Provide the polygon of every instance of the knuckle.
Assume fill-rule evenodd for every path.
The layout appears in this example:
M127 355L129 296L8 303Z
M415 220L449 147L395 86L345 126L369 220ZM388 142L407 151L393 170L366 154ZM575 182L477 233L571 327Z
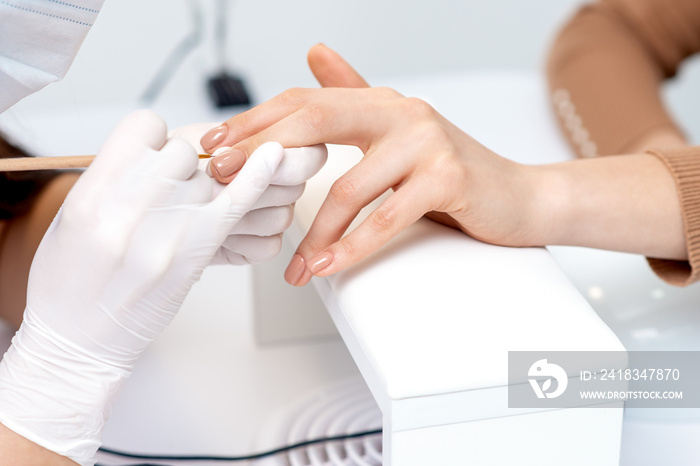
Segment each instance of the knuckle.
M168 265L172 263L174 259L174 255L170 254L166 251L158 251L158 253L145 254L133 263L134 270L138 270L141 273L145 273L145 277L152 280L157 280L165 276L168 270Z
M358 183L352 178L348 176L343 176L334 182L329 192L329 197L336 203L342 205L352 204L360 189L359 183Z
M396 220L396 210L389 206L380 206L368 217L368 226L378 233L385 233L391 230Z
M305 99L308 94L308 90L303 88L296 87L285 90L279 97L282 103L292 106L297 106Z
M356 255L358 250L357 246L351 238L347 237L341 239L337 244L337 252L340 252L341 257L354 258Z
M425 185L429 185L437 187L432 192L432 201L436 203L436 207L443 207L451 203L456 198L462 198L462 196L456 194L455 188L465 186L464 180L468 178L465 166L459 162L457 158L450 152L438 152L432 156L428 163L422 170L422 179ZM435 183L435 180L440 180L440 183Z
M451 153L447 152L438 152L432 156L425 170L432 179L444 179L451 178L455 171L461 168L455 162L455 160Z
M386 99L394 99L403 97L403 95L397 91L392 88L386 87L374 87L376 88L371 88L374 93L380 97Z
M328 126L329 120L329 116L325 108L319 105L310 105L304 109L304 120L311 130L317 133L322 133Z
M438 121L431 119L423 121L415 127L414 133L414 137L417 142L431 148L440 148L444 150L446 147L451 148L454 146L451 137L443 125L441 125Z
M415 118L432 118L435 116L436 112L432 106L422 99L415 97L406 97L401 100L402 110L407 114Z

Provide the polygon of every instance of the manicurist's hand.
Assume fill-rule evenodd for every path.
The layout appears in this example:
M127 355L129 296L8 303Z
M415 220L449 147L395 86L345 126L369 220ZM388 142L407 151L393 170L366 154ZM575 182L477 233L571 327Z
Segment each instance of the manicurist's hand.
M366 88L366 82L341 58L325 46L316 46L309 55L309 63L324 89L292 89L249 111L234 117L202 139L203 148L211 151L228 144L248 155L267 140L278 140L285 148L324 143L356 145L366 154L360 163L336 181L308 233L300 245L285 275L289 283L304 285L313 274L324 276L341 270L374 252L399 232L428 212L436 212L435 217L484 241L517 246L539 244L538 233L528 220L533 213L532 170L497 155L456 127L423 101L405 97L390 88ZM361 209L389 189L395 192L355 230L342 237L351 222Z
M259 203L285 156L281 145L272 142L259 146L232 182L213 197L217 182L198 169L199 160L193 147L181 139L167 139L165 123L152 112L143 111L130 115L116 128L89 169L77 181L39 246L30 270L27 303L23 322L0 366L0 457L12 464L43 464L23 456L28 450L18 442L5 442L9 430L35 446L70 459L82 465L91 465L116 393L129 374L141 353L171 322L191 288L244 217Z
M226 263L237 265L250 264L267 261L275 257L281 248L283 231L291 224L293 218L294 204L303 193L306 181L320 170L327 158L327 150L323 144L310 147L284 149L284 156L272 179L270 184L250 211L246 213L231 232L214 258L214 264ZM209 123L197 123L173 129L169 136L183 139L192 145L198 153L205 152L199 143L201 136L217 125ZM219 152L223 154L217 158L219 163L232 163L236 165L235 173L222 182L213 183L213 196L217 196L236 175L245 162L245 158L229 148L223 147ZM212 176L217 173L217 169L210 159L200 160L200 170Z

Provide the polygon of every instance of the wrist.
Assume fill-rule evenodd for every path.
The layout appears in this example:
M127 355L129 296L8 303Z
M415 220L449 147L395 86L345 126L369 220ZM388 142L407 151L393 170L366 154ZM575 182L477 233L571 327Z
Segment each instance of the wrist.
M101 442L102 431L109 415L114 397L130 372L103 363L87 355L80 349L43 328L42 323L34 319L26 318L15 336L11 346L0 364L0 421L7 427L23 437L38 445L83 465L93 465L93 457Z
M559 164L554 165L523 166L526 181L528 205L526 212L526 220L527 228L530 233L530 246L542 246L558 244L562 244L572 221L572 202L570 190L571 180L568 180L566 172L561 170Z
M591 159L584 159L542 166L537 169L541 175L539 194L542 209L550 212L548 227L541 231L544 244L578 246L612 250L669 259L683 259L685 254L685 238L678 196L673 178L658 157L650 154L633 154L608 156Z
M603 228L607 229L607 222L598 222L602 217L608 200L605 195L607 181L586 170L587 165L597 164L601 159L581 159L572 161L538 166L533 166L534 202L532 217L539 225L536 232L539 245L562 245L592 247L599 247L594 239L601 231L594 233L590 230Z

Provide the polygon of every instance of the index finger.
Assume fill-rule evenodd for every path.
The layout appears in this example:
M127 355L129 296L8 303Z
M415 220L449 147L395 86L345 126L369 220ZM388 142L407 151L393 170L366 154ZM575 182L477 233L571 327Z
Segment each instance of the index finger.
M425 194L426 188L420 180L408 183L397 190L383 202L354 230L344 237L328 245L314 245L312 239L317 233L314 229L324 229L323 224L314 222L314 225L300 244L292 264L285 273L285 280L295 286L302 286L308 283L312 275L323 277L336 273L360 261L378 250L399 233L418 220L423 214L431 209L431 201Z
M283 99L276 98L245 113L256 114L251 118L257 121L256 132L232 144L234 150L240 151L244 154L250 154L262 144L269 141L278 141L285 147L292 148L309 146L322 143L353 145L366 152L375 140L387 133L391 124L395 124L393 114L396 110L392 103L404 97L397 92L387 88L347 89L343 88L309 89L297 102L298 109L278 120L279 115L285 112L276 105L286 106ZM230 181L240 165L226 165L226 160L215 157L211 161L217 166L216 173L211 172L217 180L225 183ZM227 121L224 126L230 127L241 124L247 124L236 118L251 119L242 114ZM293 96L285 99L291 100L295 99L296 90L285 91ZM240 131L241 135L253 132L247 128Z
M247 111L234 116L222 124L212 129L201 137L200 143L205 151L211 153L221 147L234 145L238 142L259 132L296 111L308 97L311 89L294 88L290 89Z

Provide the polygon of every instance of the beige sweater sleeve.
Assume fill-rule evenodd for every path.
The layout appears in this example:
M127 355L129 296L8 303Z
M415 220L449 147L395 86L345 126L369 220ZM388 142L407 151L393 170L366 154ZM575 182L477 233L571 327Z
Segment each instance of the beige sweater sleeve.
M661 159L665 164L674 177L680 201L688 254L688 261L678 261L652 258L648 258L649 263L654 271L663 279L672 285L683 286L700 280L700 147L688 147L677 149L660 149L648 151Z
M682 61L690 55L700 51L700 0L600 0L595 3L585 6L567 23L559 34L549 55L547 71L554 110L570 143L580 157L625 153L651 132L661 129L682 134L664 107L659 91L662 82L676 73ZM684 285L700 279L700 146L679 150L656 150L651 152L661 159L675 178L681 204L689 256L689 262L649 259L653 269L665 280L675 285Z

